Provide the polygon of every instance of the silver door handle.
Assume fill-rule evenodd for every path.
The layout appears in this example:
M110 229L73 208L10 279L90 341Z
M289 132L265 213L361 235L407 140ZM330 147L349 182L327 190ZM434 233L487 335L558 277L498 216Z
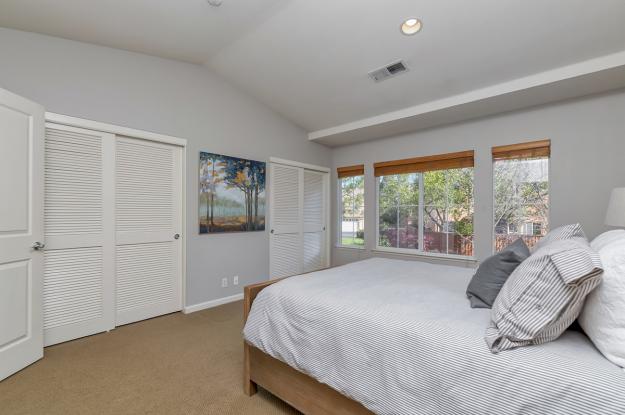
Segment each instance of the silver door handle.
M38 242L34 242L31 247L35 250L40 250L45 248L45 243L44 243L37 241Z
M180 234L175 234L174 236L174 240L175 238L176 240L180 238Z

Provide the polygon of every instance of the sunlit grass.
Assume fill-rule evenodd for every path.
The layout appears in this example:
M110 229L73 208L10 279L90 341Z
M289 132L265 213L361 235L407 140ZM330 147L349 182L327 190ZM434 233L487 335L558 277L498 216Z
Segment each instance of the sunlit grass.
M364 240L365 239L361 238L343 237L341 243L342 246L356 246L360 247L364 246Z

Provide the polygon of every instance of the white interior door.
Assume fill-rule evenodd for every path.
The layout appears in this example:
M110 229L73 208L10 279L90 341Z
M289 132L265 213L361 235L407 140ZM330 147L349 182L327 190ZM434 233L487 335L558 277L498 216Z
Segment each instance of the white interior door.
M112 329L115 325L114 314L114 220L113 216L114 200L114 135L48 123L46 127L45 162L45 236L46 242L44 284L44 342L46 346Z
M43 271L43 253L33 248L43 243L43 176L44 108L0 88L0 380L5 378L43 357L42 285Z
M115 215L116 231L116 325L121 325L177 311L182 308L182 268L181 263L182 237L182 149L176 146L118 136L116 146L116 211Z
M302 237L303 179L303 169L271 162L270 170L270 278L277 278L294 275L301 273L303 268L302 246L303 242Z
M303 229L303 272L310 272L328 267L327 242L327 233L326 229L327 225L328 187L328 173L309 170L305 169L303 173L304 180Z

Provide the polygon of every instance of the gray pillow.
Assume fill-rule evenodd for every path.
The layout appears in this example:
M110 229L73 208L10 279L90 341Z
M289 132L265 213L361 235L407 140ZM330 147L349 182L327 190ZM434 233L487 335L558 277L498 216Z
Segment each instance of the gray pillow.
M529 257L530 253L529 249L523 240L519 238L503 250L483 261L472 278L466 290L466 294L469 299L472 308L491 308L491 307L505 282L519 264Z
M585 238L575 237L568 239L556 240L538 249L515 270L505 283L493 305L491 315L491 323L486 332L485 340L493 353L522 346L545 343L557 339L575 320L581 311L585 298L600 282L603 271L599 256L590 246Z

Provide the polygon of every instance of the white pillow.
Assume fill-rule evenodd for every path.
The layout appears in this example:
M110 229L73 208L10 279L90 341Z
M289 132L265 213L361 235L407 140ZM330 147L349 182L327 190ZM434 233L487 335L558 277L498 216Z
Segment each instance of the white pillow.
M609 360L619 366L625 368L625 237L602 247L599 253L604 269L603 279L600 285L588 295L583 309L579 317L579 323L588 336L602 354Z
M619 229L617 230L613 230L605 232L594 238L592 242L591 241L591 246L595 251L599 252L603 248L611 243L621 239L625 239L625 229Z

